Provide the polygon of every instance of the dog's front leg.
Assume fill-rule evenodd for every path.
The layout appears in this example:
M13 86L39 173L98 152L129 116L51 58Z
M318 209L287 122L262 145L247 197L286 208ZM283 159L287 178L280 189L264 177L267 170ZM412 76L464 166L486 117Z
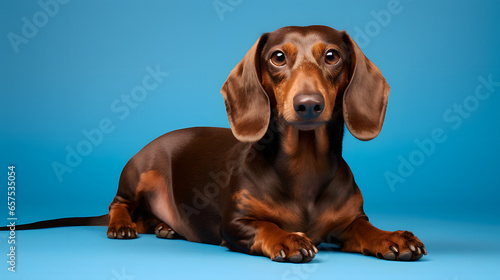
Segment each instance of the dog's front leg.
M383 259L391 260L410 261L418 260L427 253L423 243L409 231L384 231L374 227L366 218L362 217L356 219L343 233L341 237L343 244L342 251L361 253L365 255L371 255Z
M286 232L273 223L265 221L261 221L249 219L238 219L224 225L221 233L224 238L223 245L233 250L256 255L263 255L270 258L274 261L283 262L291 262L298 263L311 261L315 256L318 251L311 240L303 232Z

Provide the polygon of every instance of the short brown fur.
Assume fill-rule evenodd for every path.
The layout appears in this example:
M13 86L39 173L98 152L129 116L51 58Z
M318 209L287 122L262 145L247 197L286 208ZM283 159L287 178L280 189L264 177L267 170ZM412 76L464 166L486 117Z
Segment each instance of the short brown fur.
M426 252L424 244L411 233L401 231L391 232L379 230L370 223L363 210L363 198L350 169L342 157L342 141L345 124L353 135L362 140L369 140L377 136L382 128L389 92L389 87L379 69L367 59L347 33L322 26L286 27L262 35L233 70L221 90L224 100L231 130L219 128L192 128L171 132L154 140L132 158L123 170L117 195L110 206L108 238L136 238L138 232L155 232L159 237L168 238L177 235L191 241L223 245L231 250L268 257L275 261L310 262L318 252L316 246L323 241L341 245L343 251L361 253L391 260L419 260Z

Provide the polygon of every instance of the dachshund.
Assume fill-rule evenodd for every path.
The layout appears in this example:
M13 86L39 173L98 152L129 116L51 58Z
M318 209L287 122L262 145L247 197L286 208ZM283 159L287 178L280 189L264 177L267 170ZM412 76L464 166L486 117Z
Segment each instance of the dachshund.
M388 260L411 261L417 260L427 253L423 243L409 231L384 231L372 226L364 212L362 195L347 164L342 156L342 143L345 125L353 136L364 141L374 139L381 131L385 115L390 88L380 70L367 58L347 33L324 26L289 26L262 35L230 73L221 90L224 100L230 128L197 127L170 132L154 140L133 156L125 166L120 177L118 191L109 207L109 214L96 218L81 218L72 224L100 224L109 220L107 236L113 239L136 239L139 233L154 233L161 238L181 238L191 241L225 246L230 250L255 255L263 255L274 261L298 263L311 261L318 252L317 246L324 241L339 245L342 251L360 253ZM69 217L57 225L68 225Z

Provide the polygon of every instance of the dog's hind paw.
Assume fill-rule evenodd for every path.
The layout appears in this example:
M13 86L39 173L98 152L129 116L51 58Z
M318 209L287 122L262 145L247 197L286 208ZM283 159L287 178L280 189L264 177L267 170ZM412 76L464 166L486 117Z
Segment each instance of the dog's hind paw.
M155 234L158 238L171 239L177 239L181 238L181 236L175 232L172 228L165 223L161 223L157 225L155 229Z
M117 223L113 223L108 226L107 235L108 238L113 239L133 239L138 237L138 232L136 226L136 224L132 222L121 222Z

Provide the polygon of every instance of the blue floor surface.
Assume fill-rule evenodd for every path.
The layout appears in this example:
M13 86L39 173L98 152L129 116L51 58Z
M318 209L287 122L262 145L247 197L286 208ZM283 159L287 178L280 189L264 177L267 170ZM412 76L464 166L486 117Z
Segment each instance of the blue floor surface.
M335 251L328 247L323 247L312 262L305 264L290 264L273 262L266 258L231 252L222 247L188 242L181 240L161 240L152 235L142 235L136 240L111 240L105 237L106 227L76 227L21 231L16 231L16 273L8 271L7 257L8 249L8 232L0 232L0 251L4 259L0 275L0 279L95 279L118 280L163 279L259 279L290 280L315 279L437 279L444 280L479 279L500 279L499 267L500 263L500 224L488 222L469 222L422 218L406 218L390 216L371 216L371 222L386 230L407 229L413 231L425 244L429 254L417 262L393 262L360 255Z

